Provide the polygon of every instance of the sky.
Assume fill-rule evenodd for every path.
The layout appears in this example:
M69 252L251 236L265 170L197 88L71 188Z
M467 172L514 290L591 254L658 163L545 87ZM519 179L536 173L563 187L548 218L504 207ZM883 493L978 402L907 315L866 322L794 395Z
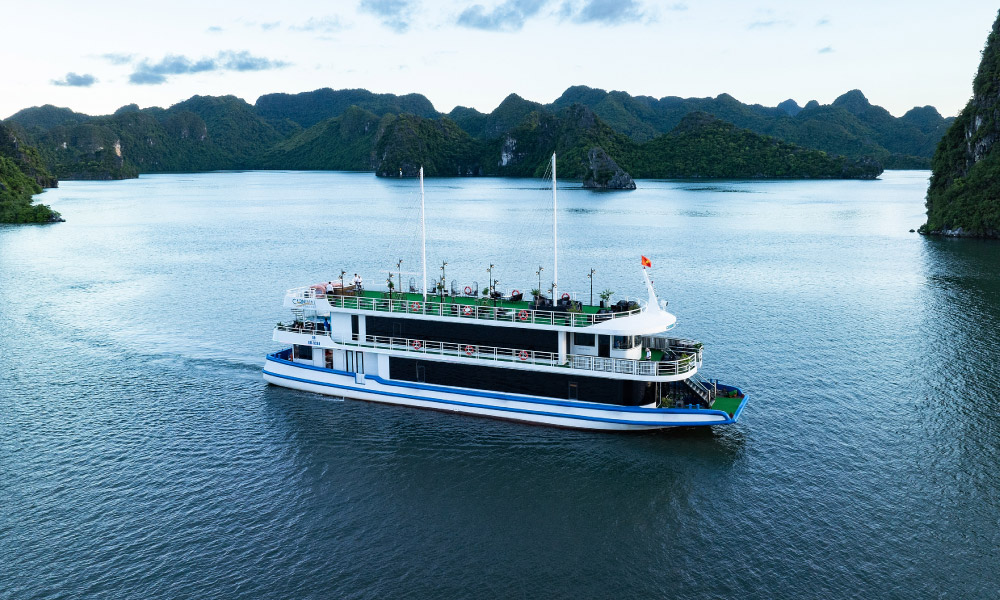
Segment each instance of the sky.
M422 93L443 113L462 105L489 113L511 92L542 104L552 102L569 86L580 85L650 96L708 97L727 92L741 101L773 106L790 97L802 105L813 99L825 104L851 89L861 89L871 101L899 116L914 106L934 105L945 117L957 114L968 100L981 52L997 14L997 4L984 1L943 2L881 0L817 2L807 0L741 1L717 0L500 0L190 1L120 3L103 1L0 0L4 39L0 47L0 119L26 107L51 103L89 114L107 114L126 104L165 107L195 95L235 95L253 103L260 95L275 92L293 93L322 88L362 88L381 93Z

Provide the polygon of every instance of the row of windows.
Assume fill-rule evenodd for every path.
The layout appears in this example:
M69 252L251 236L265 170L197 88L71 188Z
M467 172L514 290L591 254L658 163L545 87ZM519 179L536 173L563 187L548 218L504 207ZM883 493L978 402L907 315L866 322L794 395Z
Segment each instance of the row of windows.
M641 336L612 336L611 344L614 349L628 349L637 347L641 342ZM574 333L574 344L578 346L594 346L597 342L595 334L578 333ZM603 343L607 344L607 336L603 336L604 338Z

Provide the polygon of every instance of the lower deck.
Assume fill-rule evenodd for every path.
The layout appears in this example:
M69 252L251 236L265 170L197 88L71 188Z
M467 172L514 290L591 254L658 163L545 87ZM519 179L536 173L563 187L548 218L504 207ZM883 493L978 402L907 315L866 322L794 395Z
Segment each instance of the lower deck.
M739 407L732 413L694 406L679 408L652 405L638 406L624 406L492 392L468 388L402 381L367 373L354 373L299 363L293 360L289 350L268 355L263 371L264 379L274 385L323 394L377 402L402 405L564 427L595 430L645 430L676 426L700 426L736 423L748 398L735 388L723 386L719 389L734 390L741 398Z
M656 382L617 378L588 377L568 369L563 372L517 371L498 365L472 364L392 356L373 351L323 348L297 345L270 356L278 359L307 366L313 370L347 374L355 377L360 384L368 374L383 380L446 388L458 388L488 393L514 394L559 401L579 402L626 407L687 408L701 407L722 410L732 418L740 404L739 399L719 398L712 383L712 397L706 401L705 384L691 380ZM721 402L717 408L713 402Z

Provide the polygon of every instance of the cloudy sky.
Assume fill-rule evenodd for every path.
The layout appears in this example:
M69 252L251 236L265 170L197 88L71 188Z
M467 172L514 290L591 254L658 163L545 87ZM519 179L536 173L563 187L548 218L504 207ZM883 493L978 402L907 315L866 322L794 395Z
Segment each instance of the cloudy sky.
M167 106L196 94L234 94L251 102L264 93L306 91L322 87L364 88L377 92L424 93L441 112L462 104L488 113L511 91L538 102L552 102L567 87L580 84L648 96L713 96L726 92L743 101L773 106L787 98L826 103L855 87L897 116L914 106L934 105L945 115L955 115L967 101L982 48L998 11L995 3L977 0L959 2L876 0L840 0L836 2L727 0L364 0L283 2L248 0L237 2L176 0L157 4L37 0L30 2L3 2L4 38L0 51L4 88L0 96L0 118L32 105L53 104L92 114L106 114L123 105Z

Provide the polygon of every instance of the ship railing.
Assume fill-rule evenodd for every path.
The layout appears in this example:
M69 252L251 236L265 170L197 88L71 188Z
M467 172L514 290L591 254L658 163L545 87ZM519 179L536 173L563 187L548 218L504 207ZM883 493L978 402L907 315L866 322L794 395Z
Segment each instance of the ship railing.
M692 353L673 360L651 361L567 354L565 362L560 362L558 353L526 349L506 348L387 336L367 335L354 334L349 338L331 338L334 342L344 345L398 351L418 355L437 355L471 359L568 368L576 370L647 376L662 376L679 375L696 370L698 364ZM313 333L290 328L285 330L301 333ZM324 331L313 335L327 335Z
M675 354L694 354L696 362L701 363L703 358L703 344L694 340L661 336L642 336L642 346Z
M310 288L298 288L288 292L296 297L325 299L332 308L390 313L396 313L486 321L507 322L526 325L547 325L573 327L585 327L609 320L637 314L644 309L644 302L638 300L639 308L620 312L609 312L603 314L521 308L500 305L496 306L476 304L468 304L460 302L411 300L395 298L376 298L361 296L346 296L322 293Z
M275 328L279 331L304 334L329 336L331 332L328 327L324 324L307 321L303 322L298 322L291 324L278 323Z

